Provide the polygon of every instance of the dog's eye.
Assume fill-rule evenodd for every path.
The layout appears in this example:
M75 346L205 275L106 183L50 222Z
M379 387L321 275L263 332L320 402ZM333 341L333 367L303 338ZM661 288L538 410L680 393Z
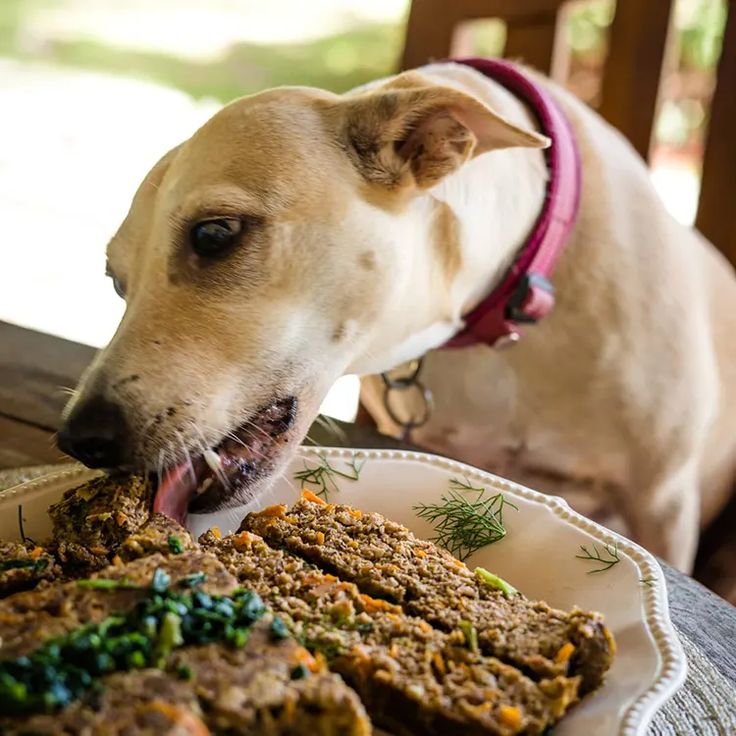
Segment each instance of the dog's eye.
M210 258L222 255L228 251L238 240L242 230L241 220L228 218L203 221L195 225L191 232L191 246L195 253L201 257Z
M112 280L113 286L118 296L125 300L126 297L126 292L122 282L118 277L108 271L106 275Z

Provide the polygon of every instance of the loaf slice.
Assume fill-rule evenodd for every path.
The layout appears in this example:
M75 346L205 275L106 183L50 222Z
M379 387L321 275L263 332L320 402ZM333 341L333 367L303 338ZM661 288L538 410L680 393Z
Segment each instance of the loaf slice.
M575 609L569 612L555 609L545 603L526 599L523 595L510 595L485 583L449 553L430 542L418 539L406 528L376 513L362 513L348 506L327 504L304 498L290 508L249 514L242 522L241 529L260 535L272 546L284 549L357 586L364 593L402 606L405 611L446 632L456 631L465 620L478 631L478 642L483 652L515 666L536 679L564 676L580 676L582 694L598 688L611 664L615 650L614 641L600 614Z
M353 584L327 574L289 552L272 548L261 538L246 531L220 540L211 532L199 540L242 585L257 592L277 614L281 615L295 636L317 656L325 658L331 670L339 673L358 693L373 721L395 734L489 735L538 734L557 721L577 698L578 679L559 676L533 681L515 668L479 653L470 628L460 626L448 633L433 628L424 620L404 614L400 606L365 595Z

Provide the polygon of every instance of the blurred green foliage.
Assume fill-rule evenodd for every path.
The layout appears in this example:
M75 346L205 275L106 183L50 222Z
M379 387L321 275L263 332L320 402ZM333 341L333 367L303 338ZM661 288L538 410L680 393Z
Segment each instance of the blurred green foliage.
M48 38L41 42L27 43L26 22L32 11L59 4L59 0L0 0L0 54L22 59L39 60L61 65L122 74L153 80L185 91L195 97L211 97L224 101L271 86L294 84L317 86L339 92L392 72L396 67L404 31L402 24L364 25L321 39L296 43L263 45L244 43L233 44L224 57L214 61L201 62L172 55L115 47L91 40L60 38ZM713 66L719 54L726 11L726 0L678 0L677 27L683 68L701 69ZM568 36L574 54L588 58L603 57L606 33L614 12L615 0L591 0L576 5L570 16ZM471 41L475 53L498 54L503 48L505 28L498 20L474 23Z

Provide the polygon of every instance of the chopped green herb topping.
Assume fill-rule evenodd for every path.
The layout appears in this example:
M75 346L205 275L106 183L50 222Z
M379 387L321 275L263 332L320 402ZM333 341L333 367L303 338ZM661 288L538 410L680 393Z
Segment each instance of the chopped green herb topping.
M77 580L77 586L83 588L101 590L138 589L142 587L124 577L119 579L98 578Z
M270 630L272 638L279 640L285 639L289 637L289 631L285 623L281 618L275 617L272 622Z
M20 569L33 568L33 572L40 572L44 570L48 567L49 561L48 557L39 557L38 559L26 558L18 558L0 561L0 572L15 569Z
M150 588L157 593L165 593L171 583L170 577L162 568L157 568L154 572Z
M509 583L498 576L481 567L475 567L474 574L478 580L488 586L502 591L505 597L509 598L520 593L519 591Z
M301 663L292 670L291 675L291 679L296 680L300 679L304 679L310 675L309 670L304 663Z
M202 584L206 579L206 573L202 572L196 572L198 573L193 573L184 577L179 580L179 585L190 588L194 588Z
M178 536L173 534L169 535L167 540L168 546L170 550L173 554L181 554L184 550L184 546L181 540Z
M193 676L192 668L188 665L181 665L176 668L176 673L179 678L183 680L191 680Z
M129 612L111 616L96 624L89 624L44 643L31 655L0 661L0 715L19 715L53 710L66 705L96 686L97 679L112 672L149 667L165 667L172 651L181 646L223 642L242 647L247 641L250 627L266 612L260 596L249 590L239 589L230 596L210 595L202 591L178 592L170 588L170 578L162 569L156 569L149 588L133 585L127 580L92 579L77 582L83 587L111 590L136 586L147 594ZM183 678L188 669L184 666L174 671Z
M461 630L464 634L466 643L468 647L472 652L477 653L478 651L478 636L476 628L468 621L461 621L459 625Z

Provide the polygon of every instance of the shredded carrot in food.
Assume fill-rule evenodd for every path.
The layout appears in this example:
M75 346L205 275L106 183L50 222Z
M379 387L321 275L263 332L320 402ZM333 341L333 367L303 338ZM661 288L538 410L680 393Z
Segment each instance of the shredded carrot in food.
M253 540L253 535L246 531L243 531L236 535L233 540L233 545L239 552L246 548L250 546Z
M124 563L123 562L120 556L116 554L116 555L113 556L112 560L112 564L116 566L120 566Z
M521 711L518 707L505 705L501 705L499 708L499 719L503 724L515 729L521 728L522 723L522 715Z
M30 555L31 559L35 559L34 560L38 559L43 552L43 548L39 546L35 546L32 551L31 549Z
M316 538L317 544L322 545L324 544L325 540L325 536L323 532L320 531L316 533Z
M399 606L395 605L383 600L373 598L365 594L361 594L360 598L366 611L369 612L381 611L398 612L401 610Z
M116 521L119 526L123 526L126 522L128 518L126 514L122 511L118 511L116 515Z
M422 631L426 633L427 632L431 631L431 626L425 621L420 621L418 625Z
M363 660L368 658L368 654L365 648L361 645L356 645L352 647L349 653L351 657Z
M571 642L567 642L559 649L555 657L555 663L562 664L568 662L574 651L575 647Z
M413 552L415 556L420 558L424 558L427 556L427 552L421 549L414 549Z
M361 518L363 514L363 512L358 509L350 508L349 507L348 512L352 517L353 517L357 519Z
M433 662L435 667L439 674L444 675L446 671L446 666L445 661L439 652L435 652L433 658Z
M203 722L192 712L187 708L181 706L177 706L160 700L155 700L144 707L144 710L159 712L174 723L182 727L183 731L190 736L210 736L211 732Z
M210 530L215 539L221 539L222 535L220 530L218 526L214 526L210 528Z
M315 673L321 669L321 664L308 650L303 647L298 647L296 653L297 662L305 665L310 672Z
M277 517L284 516L287 510L286 505L282 504L277 504L265 508L256 514L259 516L270 517Z
M327 505L325 501L310 490L305 488L302 491L301 495L302 499L321 505Z

